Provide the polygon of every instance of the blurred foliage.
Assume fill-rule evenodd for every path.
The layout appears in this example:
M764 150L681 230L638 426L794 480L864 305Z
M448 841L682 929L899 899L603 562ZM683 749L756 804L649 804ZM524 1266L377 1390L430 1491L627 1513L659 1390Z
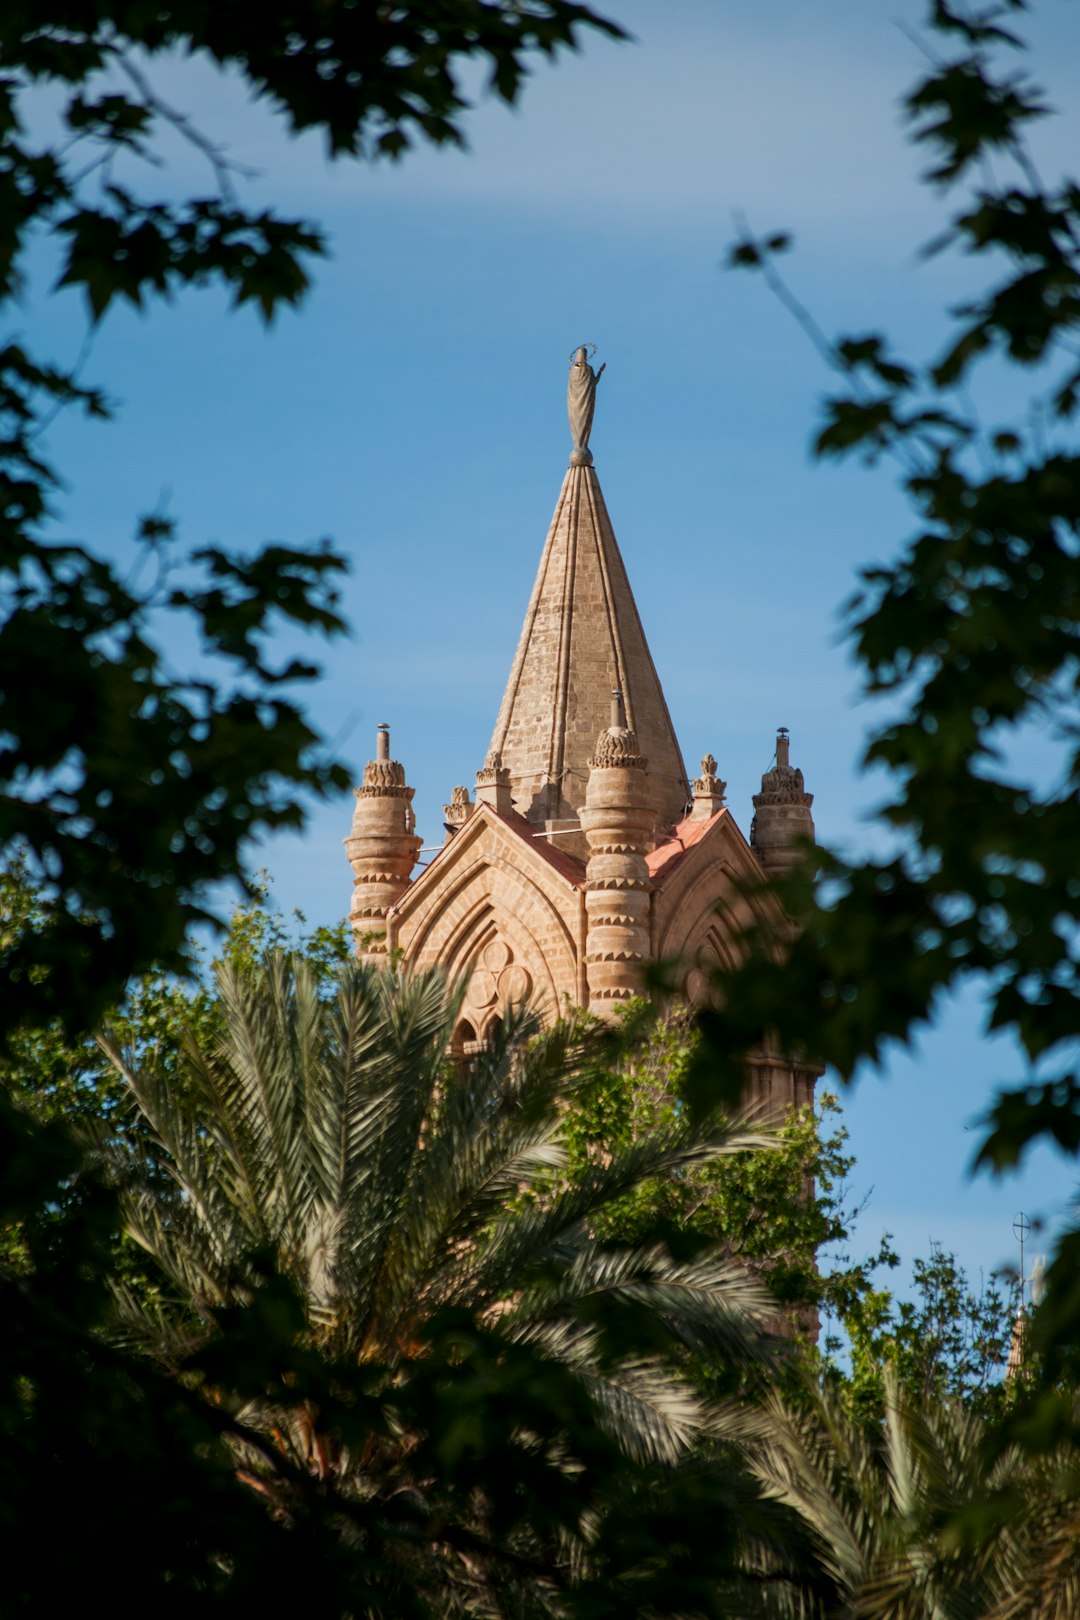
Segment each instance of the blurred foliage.
M895 836L893 853L861 860L820 851L776 890L803 927L780 971L754 939L740 968L720 974L725 1009L702 1020L712 1060L733 1089L741 1056L770 1033L788 1051L810 1050L847 1080L930 1021L945 994L973 979L985 995L988 1029L1014 1036L1028 1067L1019 1083L1001 1092L988 1113L977 1162L999 1171L1018 1163L1032 1142L1048 1139L1073 1154L1080 1145L1080 1087L1074 1069L1080 1023L1080 876L1080 727L1077 722L1080 673L1080 458L1074 446L1080 393L1080 188L1071 180L1045 184L1026 144L1027 128L1048 114L1042 94L1016 63L1023 47L1010 26L1025 0L972 8L936 0L929 8L931 68L904 101L914 140L932 159L924 180L934 190L957 195L947 228L926 252L958 251L986 269L991 283L952 310L953 330L943 350L922 363L900 358L877 332L829 340L790 292L775 265L788 239L741 240L732 262L758 268L803 323L842 382L825 404L816 454L893 461L917 517L917 529L893 564L868 570L845 618L867 695L885 700L865 753L866 767L883 767L892 787L878 815ZM1048 1296L1033 1329L1055 1373L1080 1340L1075 1234L1068 1236L1048 1274ZM1007 423L979 414L979 389L996 397L1029 381L1027 401ZM703 1072L691 1095L704 1096Z
M406 1380L378 1360L313 1354L304 1339L304 1308L274 1263L249 1256L246 1283L225 1305L203 1306L204 1329L156 1356L146 1354L153 1319L140 1339L107 1283L116 1215L112 1196L58 1123L37 1127L0 1094L1 1217L26 1231L31 1262L19 1276L0 1265L0 1523L9 1552L1 1607L5 1615L56 1614L74 1606L104 1608L121 1620L140 1615L303 1613L332 1620L502 1613L601 1620L630 1612L721 1616L750 1546L769 1561L763 1582L784 1591L807 1583L798 1563L800 1537L790 1510L769 1504L729 1456L666 1469L629 1457L595 1420L593 1401L577 1375L527 1342L516 1344L462 1310L432 1315ZM354 1457L359 1477L343 1479L328 1458ZM569 1557L586 1527L587 1559Z
M178 978L156 963L149 972L130 981L118 1002L103 1015L115 1037L145 1060L165 1064L177 1089L182 1090L180 1055L186 1033L207 1043L222 1033L222 1010L213 975L223 963L244 974L256 973L268 951L279 950L301 956L318 982L325 985L349 956L348 924L309 929L304 915L297 910L288 918L273 906L269 876L260 872L251 880L249 897L235 909L211 956L205 944L190 944L187 974ZM122 1100L123 1088L112 1065L105 1059L93 1031L78 1039L71 1037L60 1016L37 1028L27 1020L10 1036L6 1054L0 1057L0 1081L29 1111L42 1120L60 1119L74 1125L108 1123ZM52 926L51 912L30 880L26 861L18 850L10 866L0 874L0 938L10 925L43 933Z
M108 1340L115 1307L110 1286L117 1214L112 1197L59 1122L37 1126L0 1093L0 1180L3 1222L23 1232L24 1257L17 1274L0 1261L0 1436L0 1523L8 1556L1 1607L5 1615L37 1615L90 1605L123 1617L154 1611L186 1617L196 1604L211 1614L246 1615L269 1599L335 1618L343 1612L339 1542L319 1514L297 1513L295 1537L267 1515L255 1496L238 1488L221 1397L192 1374L176 1380ZM284 1359L290 1352L261 1301L234 1316L234 1351L256 1368L277 1348ZM313 1591L309 1572L315 1559L326 1582ZM357 1556L360 1579L368 1578L368 1559Z

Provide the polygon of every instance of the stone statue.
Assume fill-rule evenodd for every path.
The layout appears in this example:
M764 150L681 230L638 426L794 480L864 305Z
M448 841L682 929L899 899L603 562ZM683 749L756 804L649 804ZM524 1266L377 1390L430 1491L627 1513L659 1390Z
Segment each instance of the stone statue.
M573 446L572 464L591 465L592 458L588 448L594 414L596 387L607 363L603 364L595 373L588 361L587 347L583 345L576 349L570 367L567 402Z

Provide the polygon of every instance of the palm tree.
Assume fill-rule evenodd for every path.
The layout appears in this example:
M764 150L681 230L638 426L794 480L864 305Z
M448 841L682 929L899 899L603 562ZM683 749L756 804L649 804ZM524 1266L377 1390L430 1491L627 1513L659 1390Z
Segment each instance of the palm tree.
M514 1438L521 1456L539 1448L564 1483L587 1471L591 1427L624 1458L620 1492L666 1491L724 1441L730 1422L700 1395L686 1369L692 1357L762 1365L774 1352L765 1326L774 1308L754 1278L715 1248L676 1259L662 1243L606 1250L594 1239L592 1222L608 1204L652 1177L679 1175L718 1156L764 1145L768 1139L715 1118L699 1129L680 1118L572 1184L561 1176L563 1103L585 1076L596 1031L574 1022L541 1033L526 1012L510 1013L466 1070L450 1054L461 998L438 974L402 974L349 963L328 995L302 961L275 954L256 973L218 969L225 1034L209 1048L189 1037L182 1054L189 1085L181 1095L157 1068L103 1040L149 1130L148 1156L172 1178L173 1192L126 1166L122 1178L128 1232L156 1259L176 1299L155 1322L129 1299L126 1329L181 1370L189 1347L213 1337L224 1314L256 1296L271 1262L302 1303L304 1345L333 1369L370 1369L381 1394L419 1387L430 1373L439 1324L465 1322L503 1359L559 1373L558 1397L579 1416L539 1441L547 1410L541 1398ZM250 1481L281 1505L265 1435L286 1458L357 1502L399 1494L428 1501L433 1487L419 1465L417 1432L398 1416L360 1439L328 1433L317 1401L278 1404L252 1398L241 1413L246 1439L234 1442ZM476 1525L501 1508L498 1490L473 1491L451 1552L461 1613L509 1613L493 1595ZM537 1605L543 1565L582 1579L605 1533L595 1504L536 1555L526 1587ZM739 1555L758 1569L786 1570L767 1509ZM519 1556L529 1538L520 1523L502 1548ZM720 1467L730 1494L732 1465Z
M766 1423L751 1436L745 1452L767 1496L792 1508L809 1530L835 1592L827 1612L838 1620L1072 1620L1080 1611L1080 1511L1077 1507L1080 1453L1067 1441L1036 1457L995 1437L986 1418L957 1398L915 1397L887 1370L881 1427L856 1417L838 1389L809 1382L797 1400L774 1398Z

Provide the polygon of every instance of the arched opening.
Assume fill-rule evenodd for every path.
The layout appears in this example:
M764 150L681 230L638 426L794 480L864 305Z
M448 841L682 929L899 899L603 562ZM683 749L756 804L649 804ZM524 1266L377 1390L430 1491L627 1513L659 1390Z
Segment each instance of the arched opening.
M477 1054L483 1049L484 1043L472 1022L466 1018L462 1018L456 1026L451 1043L451 1054L460 1075L466 1076L470 1073Z

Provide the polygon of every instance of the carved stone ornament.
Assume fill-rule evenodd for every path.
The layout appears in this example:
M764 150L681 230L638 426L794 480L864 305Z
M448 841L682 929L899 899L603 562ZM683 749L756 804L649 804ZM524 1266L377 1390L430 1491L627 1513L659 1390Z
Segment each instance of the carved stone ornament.
M526 968L514 962L512 949L503 939L496 937L488 942L472 975L466 997L466 1005L482 1011L497 1003L502 1008L527 1001L533 986L532 977Z
M488 754L483 767L477 774L476 781L478 786L492 784L509 786L511 780L510 771L503 766L501 753L496 749L491 749Z
M648 764L647 758L640 753L637 734L627 727L610 727L599 734L590 764L591 768L603 768L618 767L645 770Z
M808 808L813 804L813 795L805 792L803 772L800 768L777 764L763 774L760 793L752 797L755 808L765 805L799 805Z
M692 782L692 793L695 798L705 798L723 801L726 793L726 782L720 779L716 773L717 762L710 752L701 761L701 775Z
M368 762L364 770L361 787L355 790L358 797L412 797L413 790L406 786L404 766L398 761L377 759Z
M462 826L476 807L471 803L468 787L461 785L453 787L450 803L443 806L445 824L456 826Z

